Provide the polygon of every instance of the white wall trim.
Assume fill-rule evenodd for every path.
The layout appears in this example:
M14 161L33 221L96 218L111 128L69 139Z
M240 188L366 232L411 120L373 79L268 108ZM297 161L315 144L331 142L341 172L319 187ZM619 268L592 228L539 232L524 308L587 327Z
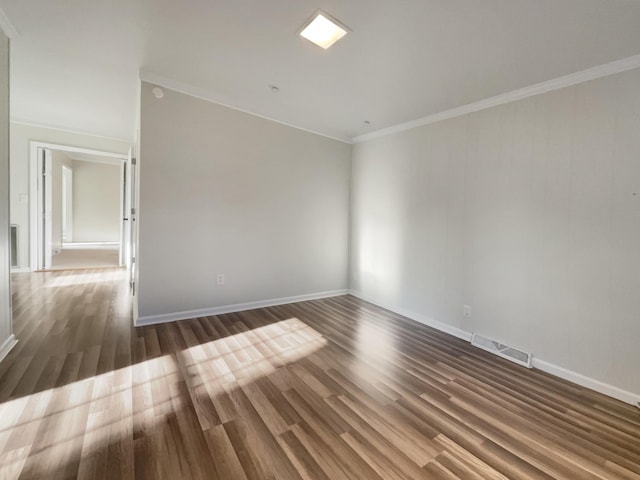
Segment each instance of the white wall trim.
M197 98L241 112L293 128L341 142L349 144L354 143L350 140L345 138L336 137L288 123L274 118L263 115L231 105L223 96L213 91L197 87L165 77L145 70L140 70L140 80L149 83L166 88L170 90Z
M5 341L0 347L0 361L1 363L11 350L18 342L13 333L12 335L8 337Z
M136 326L141 326L164 323L201 317L231 313L254 309L287 304L327 298L349 294L349 290L345 289L337 290L308 294L265 300L229 305L164 314L138 317L134 324Z
M72 153L86 154L101 157L107 157L113 159L119 159L118 165L123 160L127 160L129 155L118 153L72 146L52 143L47 142L31 141L30 143L36 147L47 148L47 149L56 150ZM113 161L109 164L115 164ZM88 160L79 160L82 161L90 161Z
M545 361L532 355L532 367L540 370L578 385L635 406L640 406L640 394L636 394L567 369ZM378 301L374 298L354 290L349 290L349 294L375 305L386 309L403 316L441 331L470 342L473 334L441 322L436 321L420 314L406 310L406 309Z
M443 332L464 340L470 343L473 334L458 328L435 320L421 314L416 313L395 305L392 305L385 302L381 302L367 295L355 290L350 290L349 294L355 297L373 304L413 320L417 322L431 327Z
M231 105L221 94L181 82L144 70L140 70L140 80L207 101L248 114L307 132L349 144L360 143L404 131L497 106L593 80L640 67L640 54L611 62L518 89L407 122L402 123L361 135L349 139L336 137L285 122Z
M10 269L10 273L29 273L32 271L31 268L27 267L16 267Z
M125 139L117 137L112 137L99 134L93 132L77 130L40 122L23 119L11 118L9 123L11 123L33 127L59 131L79 135L93 137L107 140L116 141L128 144L133 144L135 140L129 139Z
M421 118L382 129L352 138L352 143L359 143L449 119L541 94L630 70L640 67L640 54L639 54L560 77L468 104Z
M78 248L90 247L111 246L118 246L122 242L116 241L97 241L95 242L63 242L63 248L71 248L69 249Z
M532 366L540 370L555 376L619 400L636 406L640 406L640 394L636 394L578 373L545 361L534 356L532 357Z
M0 28L10 40L18 36L19 33L9 18L4 11L0 7Z
M128 155L104 151L36 141L29 141L29 148L30 154L29 161L29 265L31 271L36 271L42 266L38 264L38 232L41 214L38 208L38 157L37 153L39 148L43 148L68 152L94 155L104 157L116 158L124 161L128 161Z

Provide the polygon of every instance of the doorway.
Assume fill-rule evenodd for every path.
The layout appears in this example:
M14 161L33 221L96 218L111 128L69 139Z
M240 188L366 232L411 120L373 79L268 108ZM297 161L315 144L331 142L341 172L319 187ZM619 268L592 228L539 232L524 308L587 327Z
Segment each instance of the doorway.
M130 256L130 229L128 212L131 206L130 189L127 179L131 161L129 156L125 155L51 144L31 142L31 198L36 199L31 208L31 226L34 233L30 241L31 259L31 270L56 270L81 268L128 267Z

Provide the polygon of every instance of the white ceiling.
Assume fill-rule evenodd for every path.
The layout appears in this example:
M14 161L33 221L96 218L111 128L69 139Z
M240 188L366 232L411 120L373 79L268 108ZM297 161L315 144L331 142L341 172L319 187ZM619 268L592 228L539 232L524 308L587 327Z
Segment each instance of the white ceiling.
M251 0L0 0L0 5L19 33L12 41L11 101L14 119L131 140L134 136L139 71L143 70L148 77L184 85L226 104L337 138L346 139L612 61L640 53L640 0L341 0ZM320 7L354 30L326 52L297 36L298 28ZM281 92L275 96L267 86L277 85Z

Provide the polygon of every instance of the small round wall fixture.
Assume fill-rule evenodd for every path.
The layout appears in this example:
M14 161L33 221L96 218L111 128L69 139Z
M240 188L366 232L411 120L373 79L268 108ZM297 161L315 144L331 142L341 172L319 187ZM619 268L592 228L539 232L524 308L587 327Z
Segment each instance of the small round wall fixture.
M164 97L164 93L163 89L157 86L156 86L152 88L152 94L153 94L155 98L160 99Z

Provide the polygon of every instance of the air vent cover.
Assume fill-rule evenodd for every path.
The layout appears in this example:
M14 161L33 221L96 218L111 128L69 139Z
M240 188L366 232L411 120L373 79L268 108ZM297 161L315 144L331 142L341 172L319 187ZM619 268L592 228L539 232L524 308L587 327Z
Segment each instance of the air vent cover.
M472 337L471 344L482 349L526 367L531 369L531 354L501 343L478 334L474 333Z

